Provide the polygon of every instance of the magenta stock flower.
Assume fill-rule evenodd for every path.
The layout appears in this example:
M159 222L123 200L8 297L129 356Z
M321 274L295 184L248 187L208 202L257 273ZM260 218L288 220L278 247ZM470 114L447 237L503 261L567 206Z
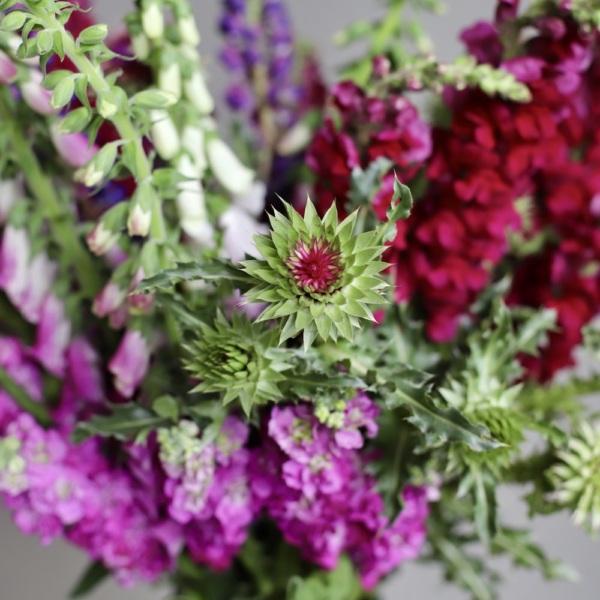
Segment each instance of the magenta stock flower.
M114 376L114 385L121 395L127 398L132 396L146 374L149 366L150 354L148 343L140 331L128 330L123 337L117 351L110 361L108 366L109 370Z

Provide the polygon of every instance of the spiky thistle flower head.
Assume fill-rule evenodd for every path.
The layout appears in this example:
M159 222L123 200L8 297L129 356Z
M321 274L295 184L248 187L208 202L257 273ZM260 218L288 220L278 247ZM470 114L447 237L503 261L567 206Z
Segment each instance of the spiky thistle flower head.
M262 404L279 399L283 396L277 384L285 379L282 372L292 367L283 360L281 352L274 347L277 341L276 334L263 326L251 324L245 316L234 313L232 321L228 321L222 313L218 313L213 327L204 324L200 328L198 338L187 348L191 356L185 367L201 382L191 391L209 394L219 394L224 405L238 399L244 411L249 414L254 404Z
M335 205L330 208L321 220L309 198L303 217L289 205L285 203L286 215L276 212L270 218L272 234L255 236L256 246L263 260L248 260L243 263L244 270L260 283L247 293L248 302L265 302L271 305L260 315L259 320L286 319L281 331L279 343L303 333L305 349L309 347L318 335L323 340L337 340L340 336L352 341L354 330L359 327L361 319L374 320L370 306L384 303L383 291L388 287L379 274L387 265L379 259L385 248L380 231L370 231L353 236L357 213L353 213L340 223Z
M570 438L566 448L557 453L561 462L549 470L549 477L556 490L553 497L559 503L572 509L574 522L579 525L587 524L593 529L598 529L600 525L600 424L592 425L585 421L580 424L578 433Z

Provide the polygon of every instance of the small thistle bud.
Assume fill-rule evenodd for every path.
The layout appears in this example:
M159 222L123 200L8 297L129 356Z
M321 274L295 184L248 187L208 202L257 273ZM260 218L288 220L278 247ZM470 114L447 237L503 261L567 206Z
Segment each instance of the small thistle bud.
M357 236L352 236L357 214L356 212L339 224L336 207L332 206L323 219L319 218L310 199L303 218L290 206L286 204L287 217L277 211L271 218L272 236L255 235L255 244L264 260L249 260L242 263L245 271L260 282L246 294L249 302L266 302L271 305L259 316L259 321L283 318L286 322L282 330L279 342L303 333L305 349L309 347L318 335L322 340L345 338L351 341L354 330L360 326L360 319L375 320L367 305L384 303L383 290L388 286L378 275L387 265L378 259L385 249L376 231L365 232Z
M599 529L600 522L600 425L593 426L585 421L581 423L579 433L569 439L566 449L558 452L558 456L561 462L550 470L549 477L555 488L554 499L561 504L572 509L574 522L579 525L587 524L592 529Z
M211 394L220 393L223 404L229 404L235 400L239 401L246 414L250 414L253 404L262 404L276 400L283 396L277 384L284 380L282 372L291 367L282 362L273 346L276 339L271 329L254 326L244 316L234 312L231 323L219 312L213 328L206 325L202 325L198 340L188 349L192 356L186 367L202 382L192 391Z

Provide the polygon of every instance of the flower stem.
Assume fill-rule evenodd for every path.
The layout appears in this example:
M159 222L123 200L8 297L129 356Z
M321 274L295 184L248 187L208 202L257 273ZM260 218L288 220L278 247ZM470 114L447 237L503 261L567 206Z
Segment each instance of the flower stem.
M78 48L72 36L53 14L43 8L39 8L30 4L30 10L44 28L53 31L59 31L62 38L64 53L82 74L86 76L89 84L97 95L111 92L111 87L105 78L101 68L90 61L86 55ZM134 151L136 172L135 177L137 182L146 181L152 177L152 165L144 149L142 138L129 115L120 106L111 120L124 142L132 147ZM166 238L166 228L158 196L152 208L152 219L151 236L163 242Z
M24 136L12 108L12 99L8 88L3 86L0 89L0 120L11 142L11 147L20 166L28 187L32 194L41 205L52 231L55 240L66 254L72 257L81 288L86 297L93 298L100 288L100 282L91 256L87 251L76 233L70 212L63 207L59 197L55 190L53 180L43 172L37 157L31 148L31 144Z

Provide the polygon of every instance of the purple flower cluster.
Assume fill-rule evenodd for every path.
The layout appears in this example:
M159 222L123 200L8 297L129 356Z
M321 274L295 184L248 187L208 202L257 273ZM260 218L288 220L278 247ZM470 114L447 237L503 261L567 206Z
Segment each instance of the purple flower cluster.
M428 514L428 489L408 486L403 493L404 509L392 523L384 513L384 503L377 491L375 479L366 473L365 460L357 451L363 441L358 429L365 427L368 435L375 435L377 409L365 395L347 404L344 428L336 432L322 424L316 417L311 406L303 405L273 408L266 426L264 445L255 451L252 480L253 493L261 499L268 514L280 528L287 542L298 547L307 559L326 569L333 569L344 551L352 558L360 572L363 585L370 589L386 574L402 562L417 556L426 537L425 520Z
M106 457L99 440L94 439L77 446L68 439L77 414L75 400L93 399L94 394L87 393L93 386L98 374L89 358L89 348L78 341L69 353L69 373L64 382L63 399L65 405L55 412L55 418L66 417L56 428L46 430L39 426L29 414L22 412L5 392L0 393L0 495L13 515L14 523L25 533L38 535L44 545L61 536L86 550L93 559L101 560L125 586L139 580L154 580L164 571L172 567L180 546L178 530L169 522L161 518L156 503L152 511L144 510L151 498L150 489L142 485L123 467L113 467ZM0 366L36 401L42 400L41 370L30 356L30 352L17 341L9 338L0 338ZM87 348L88 354L81 355L81 350Z
M220 28L227 42L220 54L221 62L229 71L237 76L237 80L229 86L226 95L227 104L234 110L251 113L257 109L257 102L266 102L275 112L278 125L283 126L290 125L294 118L294 109L297 105L301 95L301 88L294 80L294 43L290 20L286 9L282 0L262 0L260 14L253 20L245 0L223 0L224 13L220 21ZM257 98L257 92L264 98Z
M198 562L210 565L215 570L227 569L247 537L247 529L260 507L253 501L247 477L249 452L245 447L248 435L248 428L242 421L228 416L215 443L203 445L198 437L199 431L196 425L189 421L182 421L178 427L170 431L160 431L159 438L161 449L161 463L167 475L164 485L164 492L168 499L168 510L172 519L182 525L186 543L193 558Z

